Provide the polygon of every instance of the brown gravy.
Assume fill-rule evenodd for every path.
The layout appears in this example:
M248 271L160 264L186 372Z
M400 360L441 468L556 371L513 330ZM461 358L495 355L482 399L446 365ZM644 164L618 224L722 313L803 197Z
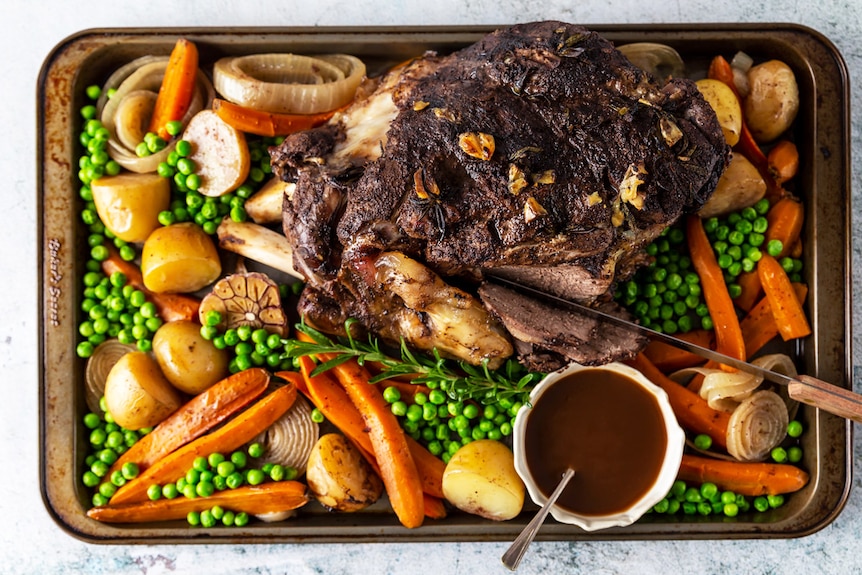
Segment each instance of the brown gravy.
M653 486L659 474L668 439L660 408L656 399L636 382L622 374L608 369L586 369L572 373L546 389L534 406L527 422L525 434L525 455L531 474L546 497L553 491L568 465L577 472L558 500L558 505L576 514L598 516L614 514L628 509Z

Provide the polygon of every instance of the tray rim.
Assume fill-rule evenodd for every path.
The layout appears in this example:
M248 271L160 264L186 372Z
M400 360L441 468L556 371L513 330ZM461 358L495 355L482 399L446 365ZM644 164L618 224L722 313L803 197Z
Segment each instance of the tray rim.
M190 537L187 528L163 530L163 535L115 535L103 536L71 526L64 515L70 510L55 508L51 492L54 479L47 474L45 443L48 427L46 416L57 410L49 404L46 392L46 350L47 346L46 315L51 305L45 294L50 292L51 261L46 262L45 199L43 164L45 159L45 85L55 60L78 43L97 37L122 37L151 38L182 33L194 36L297 36L354 35L358 37L420 35L431 37L482 34L507 25L374 26L370 27L339 26L335 27L147 27L89 28L69 35L52 49L43 62L37 81L37 195L39 210L37 222L39 282L39 460L40 494L47 511L56 524L70 535L86 542L114 544L141 543L285 543L444 541L496 541L509 539L521 529L519 523L496 534L483 533L488 522L482 522L465 533L443 536L384 525L379 533L357 536L353 534L316 537L265 535L234 529L222 536ZM841 120L841 134L835 138L841 149L840 157L843 166L849 166L851 153L849 128L850 106L848 72L842 56L828 38L815 29L799 24L779 22L775 23L621 24L585 24L587 28L605 35L629 35L652 36L665 34L720 33L746 33L801 34L813 40L834 63L843 103L837 107ZM540 540L604 540L754 538L789 538L805 536L824 528L839 515L846 503L852 483L852 423L844 422L844 479L840 495L833 508L816 522L794 531L774 532L764 530L724 533L706 531L683 534L668 531L649 533L649 525L635 525L631 533L609 530L591 534L560 534L567 526L549 526L536 538ZM843 377L845 386L852 387L852 297L850 273L844 273L844 322ZM844 270L851 270L852 254L850 247L850 174L845 168L843 175L845 250Z

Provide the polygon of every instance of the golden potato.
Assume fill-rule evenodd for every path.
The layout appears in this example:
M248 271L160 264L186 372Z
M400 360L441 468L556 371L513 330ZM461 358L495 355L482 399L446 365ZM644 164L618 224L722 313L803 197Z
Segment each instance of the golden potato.
M703 218L722 215L753 205L765 195L767 188L767 184L755 166L743 155L734 153L727 168L719 180L713 194L700 210L699 215Z
M157 293L187 293L196 291L215 281L221 275L221 262L214 242L197 224L185 222L159 228L152 232L144 244L142 252L141 270L145 286L150 290Z
M155 333L152 341L154 354L163 374L172 385L183 392L193 395L200 393L229 375L228 367L229 359L226 351L217 349L213 343L203 338L200 331L200 325L195 322L187 320L166 322Z
M496 521L512 519L520 513L524 503L525 487L514 466L514 455L510 449L498 441L485 439L471 442L461 448L452 456L447 465L443 476L442 487L445 499L463 511Z
M744 103L744 109L746 122L754 138L759 142L770 142L786 131L794 121L799 109L799 89L794 73L788 65L778 60L771 60L752 67L747 73L750 89Z
M731 88L721 81L713 79L701 79L696 82L697 87L705 99L714 110L728 145L733 146L739 141L742 128L742 109L738 98Z
M159 227L158 213L168 209L170 204L170 181L154 173L122 173L115 176L105 176L91 182L90 186L98 215L107 228L119 238L127 242L143 242L153 230Z
M348 512L358 511L376 502L383 492L383 482L352 443L340 434L331 433L320 437L312 449L307 463L306 478L309 489L320 503L330 509Z
M135 351L123 356L114 366L109 373L105 385L105 400L107 409L117 424L131 430L155 426L181 406L183 398L171 385L162 373L155 359L145 352Z

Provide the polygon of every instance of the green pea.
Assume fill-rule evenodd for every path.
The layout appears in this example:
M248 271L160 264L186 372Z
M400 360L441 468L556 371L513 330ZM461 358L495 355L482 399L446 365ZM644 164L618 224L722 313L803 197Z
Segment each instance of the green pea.
M241 512L236 514L234 521L234 525L239 526L237 527L242 527L248 524L250 518L247 512Z
M218 475L224 477L228 477L234 473L236 469L236 464L232 461L225 460L217 464L216 471Z
M236 451L231 454L230 459L235 465L237 469L243 469L247 464L247 457L245 453L241 451Z
M777 463L784 463L788 458L787 450L779 445L771 450L770 455L773 461Z
M147 489L147 495L148 499L155 501L156 500L161 499L163 492L162 487L157 484L151 484Z
M784 496L780 494L774 495L767 495L767 501L770 508L777 508L783 505L785 501Z
M802 449L798 446L792 446L787 450L788 458L789 463L799 463L802 459L803 454Z
M139 468L137 464L133 462L125 462L121 468L121 472L123 477L127 480L131 480L138 476L139 472Z
M197 496L204 497L208 497L212 495L215 491L215 487L213 481L201 481L195 485L195 492Z
M753 500L753 505L756 510L760 512L764 512L770 508L769 503L766 496L758 496Z
M767 242L766 250L769 255L773 257L778 257L784 248L783 244L780 240L774 239Z
M99 494L108 499L110 499L115 494L118 487L111 482L104 482L99 485L98 490Z
M694 443L697 448L703 450L709 450L712 445L712 439L709 435L705 434L699 434L694 438Z

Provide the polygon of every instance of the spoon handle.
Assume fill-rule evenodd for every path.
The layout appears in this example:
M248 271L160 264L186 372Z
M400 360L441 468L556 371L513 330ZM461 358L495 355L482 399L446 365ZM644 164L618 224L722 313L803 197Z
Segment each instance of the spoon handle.
M565 472L556 488L542 508L537 513L533 519L527 524L505 553L501 557L502 563L511 570L515 571L529 546L537 534L547 515L558 498L575 473L575 469L569 468Z

